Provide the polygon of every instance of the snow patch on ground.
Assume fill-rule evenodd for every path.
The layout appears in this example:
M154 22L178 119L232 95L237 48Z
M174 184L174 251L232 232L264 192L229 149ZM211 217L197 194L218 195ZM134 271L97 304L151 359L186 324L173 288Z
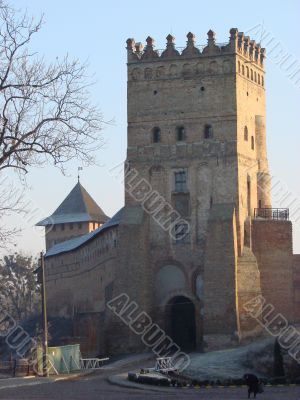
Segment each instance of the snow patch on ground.
M261 377L261 378L266 377L261 371L256 370L253 366L253 359L261 357L265 354L268 354L273 344L274 339L267 338L247 345L234 348L206 353L194 353L190 354L191 362L189 366L184 370L184 374L195 379L208 380L241 379L245 373L253 373Z

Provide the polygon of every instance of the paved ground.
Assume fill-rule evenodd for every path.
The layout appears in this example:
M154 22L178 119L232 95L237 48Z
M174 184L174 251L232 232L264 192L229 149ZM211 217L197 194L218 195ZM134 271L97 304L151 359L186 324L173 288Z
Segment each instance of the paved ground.
M129 388L112 385L106 381L108 377L113 371L106 370L95 374L67 381L61 381L36 385L26 386L0 390L0 399L5 400L83 400L100 400L104 399L119 400L130 400L147 399L152 400L167 399L204 399L215 400L228 399L232 400L237 399L247 399L246 388L237 388L183 389L174 389L168 388L153 392L151 387L144 389L146 390ZM296 400L300 398L300 386L295 387L278 387L266 388L266 392L262 395L257 397L263 400Z

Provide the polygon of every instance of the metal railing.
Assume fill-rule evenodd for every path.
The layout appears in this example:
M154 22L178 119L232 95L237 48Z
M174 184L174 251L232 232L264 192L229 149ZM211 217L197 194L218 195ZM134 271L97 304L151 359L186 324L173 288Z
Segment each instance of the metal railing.
M92 370L99 369L103 366L104 362L109 360L109 358L101 358L103 359L95 358L81 358L80 361L80 369L84 370L88 370L90 369Z
M257 218L267 219L276 220L289 220L289 209L285 208L255 208L254 213L254 217Z

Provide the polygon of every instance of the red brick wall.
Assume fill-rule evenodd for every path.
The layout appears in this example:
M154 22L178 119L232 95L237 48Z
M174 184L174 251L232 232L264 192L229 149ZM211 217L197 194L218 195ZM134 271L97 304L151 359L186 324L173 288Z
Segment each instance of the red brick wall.
M293 265L292 242L292 223L288 221L261 220L257 219L253 221L252 236L252 241L253 251L257 259L261 277L261 284L262 294L266 299L267 302L272 304L275 308L276 313L281 313L290 321L294 320L293 283Z
M300 322L300 255L294 255L293 258L293 289L295 308L295 318L297 322Z

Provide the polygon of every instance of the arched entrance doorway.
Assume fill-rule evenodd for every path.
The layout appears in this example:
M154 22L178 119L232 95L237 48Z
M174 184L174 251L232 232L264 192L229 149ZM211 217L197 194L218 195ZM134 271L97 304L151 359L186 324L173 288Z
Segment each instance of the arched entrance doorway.
M177 296L169 302L169 307L170 329L170 336L179 347L183 350L188 351L193 351L196 347L196 332L195 311L195 307L191 300L186 297L182 296Z

